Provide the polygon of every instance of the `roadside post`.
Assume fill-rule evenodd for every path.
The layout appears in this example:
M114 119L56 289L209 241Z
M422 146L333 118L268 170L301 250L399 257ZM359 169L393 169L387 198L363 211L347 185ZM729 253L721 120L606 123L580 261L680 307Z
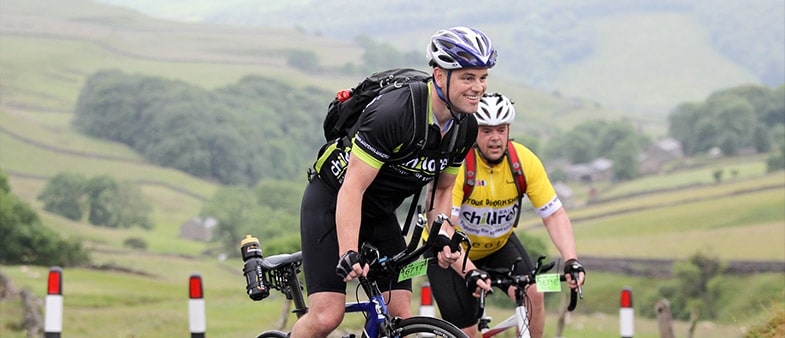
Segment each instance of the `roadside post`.
M49 269L47 290L47 294L45 298L45 311L44 334L44 338L57 338L61 337L62 330L63 314L62 276L62 267L54 266Z

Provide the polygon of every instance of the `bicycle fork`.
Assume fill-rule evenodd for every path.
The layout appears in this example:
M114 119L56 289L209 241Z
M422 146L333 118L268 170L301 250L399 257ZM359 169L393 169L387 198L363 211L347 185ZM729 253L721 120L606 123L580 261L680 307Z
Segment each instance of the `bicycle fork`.
M493 318L487 316L485 306L485 290L481 290L480 303L482 310L482 315L479 321L478 326L483 338L488 338L493 337L502 332L514 327L516 328L516 338L531 338L531 335L529 331L529 324L528 311L525 304L525 299L522 291L516 289L516 302L515 315L511 316L492 328L489 328L489 324Z

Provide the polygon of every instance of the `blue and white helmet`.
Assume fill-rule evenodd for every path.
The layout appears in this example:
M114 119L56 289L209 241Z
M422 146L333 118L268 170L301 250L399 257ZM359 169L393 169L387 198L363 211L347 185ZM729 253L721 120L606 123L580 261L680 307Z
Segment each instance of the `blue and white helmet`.
M483 33L476 29L464 27L452 27L454 28L440 30L435 33L431 38L426 54L430 65L437 66L448 70L464 68L491 68L496 64L497 52L494 48L489 38Z

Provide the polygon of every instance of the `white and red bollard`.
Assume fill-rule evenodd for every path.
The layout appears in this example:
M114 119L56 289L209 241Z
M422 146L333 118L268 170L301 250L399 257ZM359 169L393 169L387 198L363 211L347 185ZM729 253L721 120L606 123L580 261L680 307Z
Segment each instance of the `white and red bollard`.
M626 287L621 291L620 310L620 334L622 338L632 338L634 333L634 311L632 299L632 293L631 288Z
M203 292L201 276L198 274L192 274L189 279L189 299L188 303L189 309L189 327L192 338L201 338L205 337L206 329L206 319L205 304L203 296Z
M50 267L48 278L47 293L45 299L45 312L44 333L46 338L57 338L61 337L62 330L63 314L62 276L62 268L55 266Z
M429 282L424 282L421 287L421 290L420 299L421 297L419 314L420 316L435 317L435 310L433 304L433 299L431 289Z

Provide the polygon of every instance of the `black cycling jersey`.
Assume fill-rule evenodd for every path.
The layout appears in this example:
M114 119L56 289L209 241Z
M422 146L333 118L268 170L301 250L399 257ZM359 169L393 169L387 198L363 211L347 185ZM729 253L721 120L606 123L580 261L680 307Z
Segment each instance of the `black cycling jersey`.
M305 278L309 295L315 292L345 292L346 285L335 272L335 265L339 257L335 218L338 189L343 180L350 151L361 160L380 171L363 195L360 243L369 242L379 248L382 255L394 255L406 246L395 211L406 198L433 180L436 175L442 172L457 174L463 160L476 139L478 123L472 115L465 116L460 124L454 124L443 139L430 111L420 113L427 114L427 119L414 117L411 96L407 87L383 94L370 103L361 117L357 132L350 149L349 142L338 141L324 147L314 166L316 175L312 177L303 195L300 224ZM425 144L408 146L413 138L415 120L428 124ZM381 287L411 290L411 280L399 282L394 280Z
M378 175L367 189L363 203L364 211L387 213L393 211L409 196L434 179L437 174L445 171L457 174L459 168L465 156L475 141L477 130L477 122L473 115L464 115L460 123L454 124L443 138L437 124L434 123L432 111L428 111L425 144L415 144L407 147L413 138L415 120L411 95L406 87L379 96L369 103L360 119L360 123L350 151L363 161L379 170ZM332 183L336 189L341 182L347 164L348 154L339 154L343 161L339 159L335 161L319 159L323 164L333 166L329 171L321 170L319 175L332 175L339 176L324 180ZM324 152L321 157L336 156L335 152L342 152L337 146ZM399 158L402 153L409 154L401 159L391 161L388 159ZM452 137L457 133L454 143L450 148Z

